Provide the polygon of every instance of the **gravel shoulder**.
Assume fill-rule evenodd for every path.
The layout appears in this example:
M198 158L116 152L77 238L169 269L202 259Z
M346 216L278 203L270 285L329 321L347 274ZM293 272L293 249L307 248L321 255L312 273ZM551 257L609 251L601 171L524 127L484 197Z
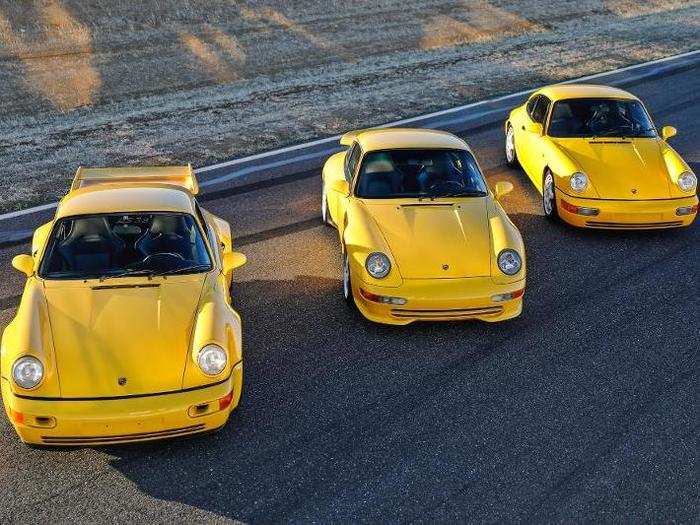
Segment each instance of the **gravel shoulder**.
M146 8L121 0L47 2L34 4L0 1L0 160L5 167L0 174L0 213L52 200L63 194L77 166L191 162L199 165L440 109L491 96L700 48L700 1L581 1L570 3L546 0L501 1L387 0L380 2L300 1L201 2L174 0L152 3Z

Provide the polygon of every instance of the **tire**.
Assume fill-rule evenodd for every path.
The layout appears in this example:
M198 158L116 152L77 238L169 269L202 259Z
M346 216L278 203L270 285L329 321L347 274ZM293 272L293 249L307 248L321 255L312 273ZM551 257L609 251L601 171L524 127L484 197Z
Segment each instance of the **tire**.
M509 123L506 132L504 147L506 162L507 165L512 168L516 168L520 167L520 165L515 148L515 144L514 131L511 125Z
M545 217L549 220L555 222L559 220L559 217L556 200L556 191L552 172L548 169L544 171L542 187L542 206Z
M344 300L348 306L354 309L355 307L349 264L349 259L347 254L344 250L343 254L342 273L342 294Z
M329 216L328 209L327 196L325 184L322 185L321 206L321 220L323 224L327 226L332 227L332 223Z

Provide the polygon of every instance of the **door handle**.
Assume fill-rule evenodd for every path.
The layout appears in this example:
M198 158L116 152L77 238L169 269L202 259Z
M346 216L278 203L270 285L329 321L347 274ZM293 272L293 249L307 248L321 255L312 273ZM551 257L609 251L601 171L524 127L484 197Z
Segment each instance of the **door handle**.
M521 128L523 131L526 129L524 125L522 125Z

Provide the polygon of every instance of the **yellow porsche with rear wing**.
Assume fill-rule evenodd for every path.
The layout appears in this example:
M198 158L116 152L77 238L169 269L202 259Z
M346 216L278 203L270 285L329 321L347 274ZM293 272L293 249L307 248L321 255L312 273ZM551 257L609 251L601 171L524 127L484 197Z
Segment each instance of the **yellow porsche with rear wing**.
M3 332L0 353L2 397L6 413L22 440L35 445L93 445L150 440L185 435L221 428L240 399L243 377L241 319L231 306L229 290L234 269L245 263L245 256L233 251L229 224L199 207L195 197L199 187L190 166L174 167L79 169L69 193L59 203L54 219L35 230L30 254L16 255L11 264L26 276L26 285L15 317Z

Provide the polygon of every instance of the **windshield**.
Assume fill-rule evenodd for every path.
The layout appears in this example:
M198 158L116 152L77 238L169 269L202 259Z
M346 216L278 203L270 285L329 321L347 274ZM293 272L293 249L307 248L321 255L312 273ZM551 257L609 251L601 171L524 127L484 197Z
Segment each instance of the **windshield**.
M211 261L199 229L193 217L187 214L171 213L130 213L83 216L60 219L56 224L40 267L40 274L43 278L55 279L111 278L129 275L152 275L182 273L198 273L212 269Z
M486 185L474 158L468 151L460 150L395 150L371 152L364 157L355 192L357 197L366 198L396 198L458 196L487 196Z
M556 102L551 116L548 133L551 137L595 137L606 136L629 137L656 137L656 130L641 102L634 100L604 99L570 99Z

